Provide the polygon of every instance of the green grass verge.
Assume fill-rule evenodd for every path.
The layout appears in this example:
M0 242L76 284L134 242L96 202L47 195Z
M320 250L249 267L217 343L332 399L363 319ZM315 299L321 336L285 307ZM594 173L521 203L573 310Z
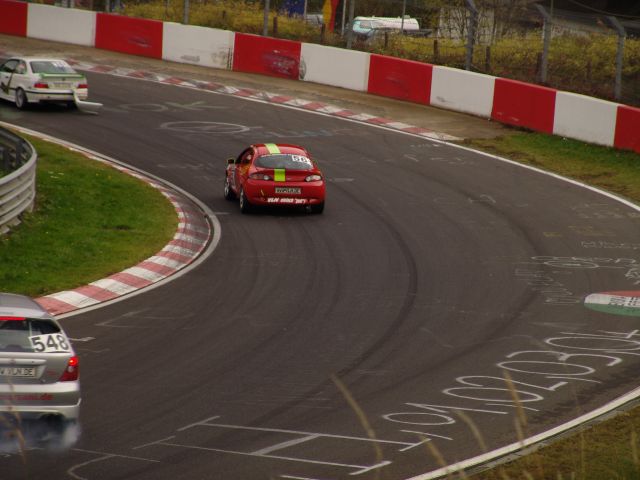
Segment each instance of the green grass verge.
M59 146L29 137L39 154L37 173L37 199L34 211L25 215L22 223L0 239L0 291L38 296L79 286L125 269L158 252L174 235L177 224L177 217L173 206L160 192L143 182L110 167Z
M605 422L595 424L584 430L557 441L548 446L517 460L469 477L474 480L542 479L567 480L640 479L640 406ZM517 132L495 139L465 141L466 145L584 182L620 195L640 204L640 155L553 136L526 132Z
M640 478L640 446L638 435L640 431L640 408L636 408L628 412L623 413L610 420L582 430L575 434L557 441L516 461L499 466L491 470L468 477L472 480L518 480L522 479L537 480L632 480Z
M629 151L622 151L555 136L528 132L516 132L494 139L482 139L465 141L466 145L514 160L560 174L609 191L640 203L640 155Z

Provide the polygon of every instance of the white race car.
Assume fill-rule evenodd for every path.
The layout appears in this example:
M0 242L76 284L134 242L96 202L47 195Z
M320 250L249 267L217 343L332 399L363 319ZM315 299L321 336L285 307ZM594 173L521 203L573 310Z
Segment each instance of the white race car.
M19 109L25 108L29 103L50 102L60 102L65 103L69 106L74 106L77 100L85 100L88 95L88 84L85 76L76 72L70 65L63 60L47 58L23 57L12 57L0 66L0 98L14 102Z

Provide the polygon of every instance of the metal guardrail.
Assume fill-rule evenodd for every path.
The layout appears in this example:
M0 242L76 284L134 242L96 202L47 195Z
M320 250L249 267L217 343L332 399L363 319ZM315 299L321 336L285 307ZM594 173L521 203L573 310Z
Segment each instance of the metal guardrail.
M36 174L37 152L31 144L9 130L0 127L0 172L9 174L0 177L0 235L7 233L11 227L20 223L20 217L24 212L32 209L35 201L36 189Z

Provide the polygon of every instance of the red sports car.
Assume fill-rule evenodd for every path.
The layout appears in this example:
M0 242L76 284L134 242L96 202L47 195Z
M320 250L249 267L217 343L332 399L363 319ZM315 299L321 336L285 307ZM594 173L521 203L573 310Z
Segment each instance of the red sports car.
M303 206L313 213L323 213L325 199L325 183L323 175L306 150L299 146L284 144L256 144L247 148L236 158L230 158L227 162L224 187L224 195L227 200L238 198L241 212L246 214L254 206L262 205L285 206Z

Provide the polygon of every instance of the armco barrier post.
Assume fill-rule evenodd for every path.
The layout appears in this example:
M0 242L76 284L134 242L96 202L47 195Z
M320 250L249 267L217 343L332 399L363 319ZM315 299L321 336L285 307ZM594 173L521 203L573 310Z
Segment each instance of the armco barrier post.
M552 19L551 15L548 13L544 7L538 4L534 4L535 7L544 19L543 34L543 49L540 64L540 68L539 81L542 83L546 83L547 78L548 56L551 33Z
M351 50L353 39L353 27L355 8L355 0L349 0L349 25L347 35L347 43L346 48Z
M616 69L614 93L614 97L618 102L621 97L622 69L623 67L623 57L626 34L626 30L615 17L611 16L607 17L607 19L616 30L618 35L618 43L616 59Z
M269 0L264 0L264 4L263 21L263 31L262 35L266 37L267 35L268 37L268 28L269 12L270 4Z
M467 71L471 70L472 63L473 59L473 51L474 47L475 33L478 17L478 11L473 0L465 0L470 14L468 28L468 32L466 49L466 53L465 68Z

